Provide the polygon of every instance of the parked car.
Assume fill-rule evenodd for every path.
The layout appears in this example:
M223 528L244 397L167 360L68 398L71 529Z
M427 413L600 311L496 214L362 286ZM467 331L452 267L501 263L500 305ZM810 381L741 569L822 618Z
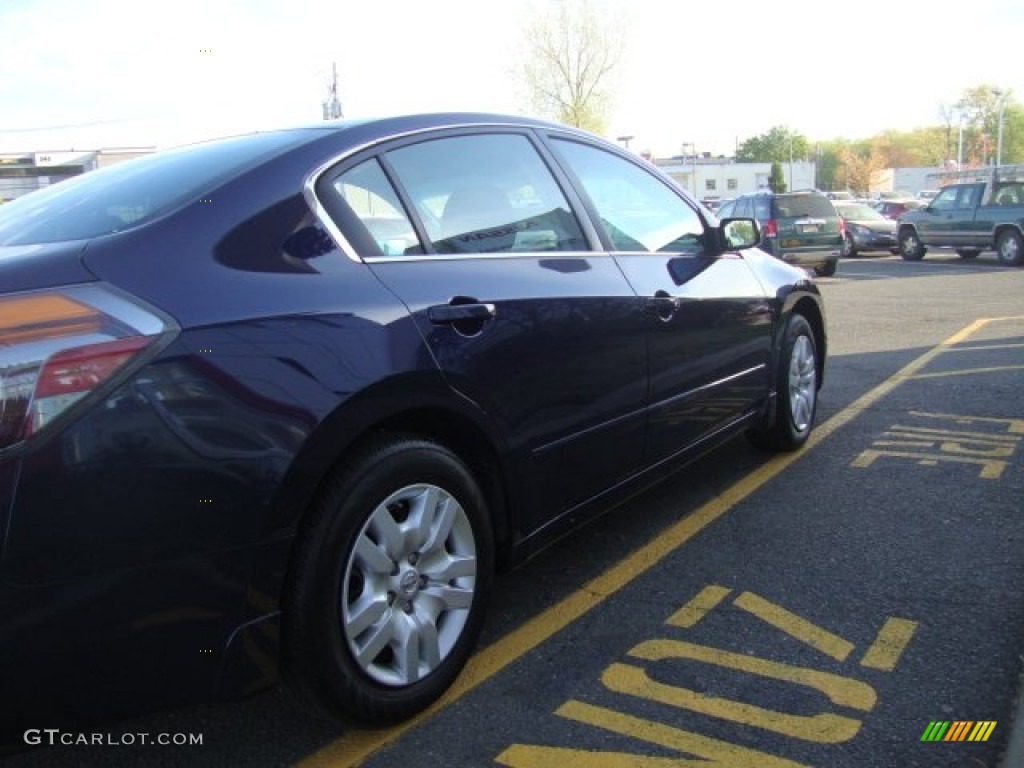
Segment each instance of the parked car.
M760 226L762 235L761 247L772 255L788 263L811 268L821 277L835 274L843 242L843 223L832 202L822 193L812 190L783 193L765 191L743 195L720 207L717 215L723 219L734 216L755 218Z
M854 202L850 203L837 201L833 204L844 222L844 241L842 252L844 258L853 257L863 252L876 251L888 251L893 254L898 254L896 236L897 222L887 218L866 204Z
M494 570L517 562L654 479L741 433L768 450L796 450L812 431L826 353L825 307L813 280L755 248L760 234L753 219L717 221L663 172L604 140L560 125L508 116L457 114L330 122L221 140L163 152L86 174L5 204L0 212L0 675L4 728L72 726L245 691L274 682L274 658L290 686L330 715L374 726L408 718L438 698L462 669L480 632ZM812 220L820 210L802 204L795 213ZM779 206L813 199L781 196Z
M906 260L921 260L929 247L953 247L962 258L976 258L982 250L994 249L1001 263L1010 266L1024 265L1024 174L1017 170L1016 175L1001 175L995 172L990 181L948 185L923 209L905 213L898 221L898 237L900 253Z
M887 218L896 220L906 212L923 208L928 202L921 200L908 198L904 199L880 200L874 203L874 209Z

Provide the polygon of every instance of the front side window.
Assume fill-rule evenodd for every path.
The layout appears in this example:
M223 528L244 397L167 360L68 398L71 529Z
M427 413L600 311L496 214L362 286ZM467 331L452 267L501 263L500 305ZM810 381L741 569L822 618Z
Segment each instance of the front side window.
M955 208L959 189L955 187L948 187L943 190L932 200L931 207L937 210L947 210Z
M604 150L569 140L555 139L554 143L566 164L576 175L597 211L615 249L621 251L704 253L704 224L694 208L656 177L625 159Z
M528 138L517 134L481 134L429 140L386 152L386 161L394 170L397 183L405 189L429 237L431 248L438 254L466 254L565 251L583 251L589 248L578 222L555 179Z

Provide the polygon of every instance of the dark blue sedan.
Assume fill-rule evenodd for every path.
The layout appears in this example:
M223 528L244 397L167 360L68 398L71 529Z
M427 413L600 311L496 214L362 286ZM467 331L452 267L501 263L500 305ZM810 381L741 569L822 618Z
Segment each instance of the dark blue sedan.
M282 677L318 707L347 720L379 725L409 717L440 696L459 674L481 629L493 573L530 555L576 524L740 432L769 450L796 450L812 430L826 352L825 310L809 276L759 251L752 219L717 220L654 166L588 133L519 117L459 114L338 122L232 138L159 153L37 191L0 208L0 702L7 730L78 725L253 690Z

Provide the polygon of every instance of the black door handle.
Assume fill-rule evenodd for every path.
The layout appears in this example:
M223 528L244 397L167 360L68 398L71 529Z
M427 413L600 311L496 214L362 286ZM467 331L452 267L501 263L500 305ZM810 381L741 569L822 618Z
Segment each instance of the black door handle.
M652 300L656 312L661 320L666 321L670 320L680 306L681 300L674 296L663 290L656 291Z
M436 305L427 309L427 317L433 324L450 324L468 321L483 321L494 317L496 310L495 304L485 303L455 303L457 304Z

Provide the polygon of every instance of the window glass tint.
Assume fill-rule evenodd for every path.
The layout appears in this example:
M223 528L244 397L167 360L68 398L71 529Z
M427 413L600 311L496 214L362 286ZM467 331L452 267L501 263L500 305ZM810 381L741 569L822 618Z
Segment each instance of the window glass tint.
M959 188L955 187L946 187L932 200L931 207L938 210L944 210L956 207L956 201Z
M376 159L371 159L349 170L334 180L334 188L366 229L382 255L389 256L422 253L422 248L412 225L405 213L395 192ZM349 237L354 242L359 242L360 237Z
M223 140L161 152L88 173L21 197L0 207L0 245L19 245L91 238L131 228L158 217L184 204L201 198L232 175L239 174L300 141L305 132L274 132Z
M397 180L409 195L436 252L443 254L468 253L499 253L588 250L588 246L577 221L555 180L534 147L525 136L509 134L492 135L488 134L436 139L400 148L387 153L387 159L396 172Z
M727 202L720 206L718 213L719 218L727 218L733 216L733 211L735 207L735 202Z
M577 176L597 210L615 249L623 251L650 251L699 253L703 251L704 226L696 211L656 177L628 161L604 150L571 141L554 140L558 149Z
M878 220L884 220L885 218L882 214L866 205L862 204L844 204L835 206L837 213L846 219L859 221Z
M751 201L749 198L741 198L736 205L735 211L733 215L740 218L749 218L753 217Z
M760 221L765 221L772 218L771 211L771 200L766 196L759 196L751 199L752 206L752 210L748 217L754 218Z
M779 219L817 217L815 218L836 218L835 209L830 201L822 195L800 194L787 195L783 194L773 197L774 218Z

